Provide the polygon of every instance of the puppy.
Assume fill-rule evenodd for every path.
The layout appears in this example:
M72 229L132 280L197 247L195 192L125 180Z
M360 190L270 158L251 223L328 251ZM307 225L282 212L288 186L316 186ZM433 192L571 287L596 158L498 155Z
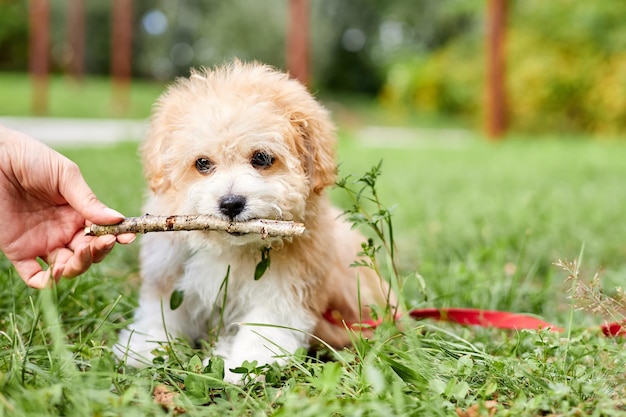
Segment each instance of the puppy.
M325 189L334 184L336 176L334 127L327 112L299 82L265 65L236 62L216 69L194 71L189 78L177 80L159 99L154 110L147 138L141 147L145 175L151 192L145 205L145 212L155 215L186 214L209 214L233 222L262 218L303 222L306 227L305 235L294 238L263 238L257 234L235 235L217 231L200 231L150 234L143 237L141 251L142 287L133 325L121 333L116 350L132 366L150 363L152 350L168 340L167 336L206 339L210 333L219 332L214 354L224 358L227 381L236 382L240 377L229 370L241 365L244 360L257 361L259 365L286 361L285 354L310 345L311 334L338 348L350 343L350 335L341 321L352 323L370 319L370 305L385 305L388 289L369 268L349 266L357 259L364 238L339 218L340 212L329 204ZM254 279L255 267L260 261L262 248L270 248L270 266L259 280ZM170 310L169 301L174 289L184 292L184 301L178 309ZM332 323L326 319L330 311L340 322ZM264 326L245 325L253 322Z

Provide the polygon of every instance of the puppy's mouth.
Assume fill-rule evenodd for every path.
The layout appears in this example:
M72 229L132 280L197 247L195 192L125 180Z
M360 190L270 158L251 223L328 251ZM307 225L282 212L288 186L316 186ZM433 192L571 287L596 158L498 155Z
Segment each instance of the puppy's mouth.
M257 220L257 217L250 217L243 215L239 215L234 218L226 218L224 219L232 225L237 224L244 224L251 221ZM251 234L250 233L235 231L229 231L227 230L223 232L230 236L236 237L240 237Z
M247 217L241 220L237 219L234 220L230 219L228 221L232 228L239 230L235 231L225 230L221 233L224 233L237 239L238 238L248 237L248 239L255 240L260 237L261 239L265 240L266 236L264 236L258 232L258 228L254 225L250 225L250 229L248 230L245 223L250 223L254 222L258 220L279 220L269 218L253 217L247 218Z
M228 219L229 223L233 224L236 223L245 223L251 221L257 220L257 218L251 218L245 217L241 219ZM239 237L242 236L249 234L250 233L240 232L231 231L227 231L225 232L231 236Z

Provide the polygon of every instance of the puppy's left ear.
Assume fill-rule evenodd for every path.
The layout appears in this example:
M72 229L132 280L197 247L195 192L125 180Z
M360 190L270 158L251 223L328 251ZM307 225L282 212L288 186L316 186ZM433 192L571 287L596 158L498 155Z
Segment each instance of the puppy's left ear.
M297 150L309 179L312 189L315 193L320 194L324 188L334 184L337 174L337 167L335 161L335 147L336 139L334 126L325 110L321 106L313 112L297 112L292 114L291 123L295 128L299 137L296 141Z

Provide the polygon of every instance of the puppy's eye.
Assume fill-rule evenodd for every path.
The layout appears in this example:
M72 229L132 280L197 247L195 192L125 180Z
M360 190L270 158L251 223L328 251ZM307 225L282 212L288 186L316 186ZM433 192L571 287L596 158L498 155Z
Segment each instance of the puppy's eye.
M211 172L213 168L213 163L207 158L198 158L195 162L195 166L198 171L202 174L207 174Z
M266 152L262 151L258 151L253 154L251 161L251 165L258 169L268 168L274 163L275 159L272 155Z

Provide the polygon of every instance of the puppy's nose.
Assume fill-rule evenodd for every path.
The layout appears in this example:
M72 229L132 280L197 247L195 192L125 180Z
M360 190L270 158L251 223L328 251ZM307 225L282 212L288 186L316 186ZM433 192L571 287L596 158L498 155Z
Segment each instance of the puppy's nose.
M246 203L246 199L244 196L238 195L229 194L221 198L219 202L219 208L222 213L227 216L232 220L233 219L244 210Z

